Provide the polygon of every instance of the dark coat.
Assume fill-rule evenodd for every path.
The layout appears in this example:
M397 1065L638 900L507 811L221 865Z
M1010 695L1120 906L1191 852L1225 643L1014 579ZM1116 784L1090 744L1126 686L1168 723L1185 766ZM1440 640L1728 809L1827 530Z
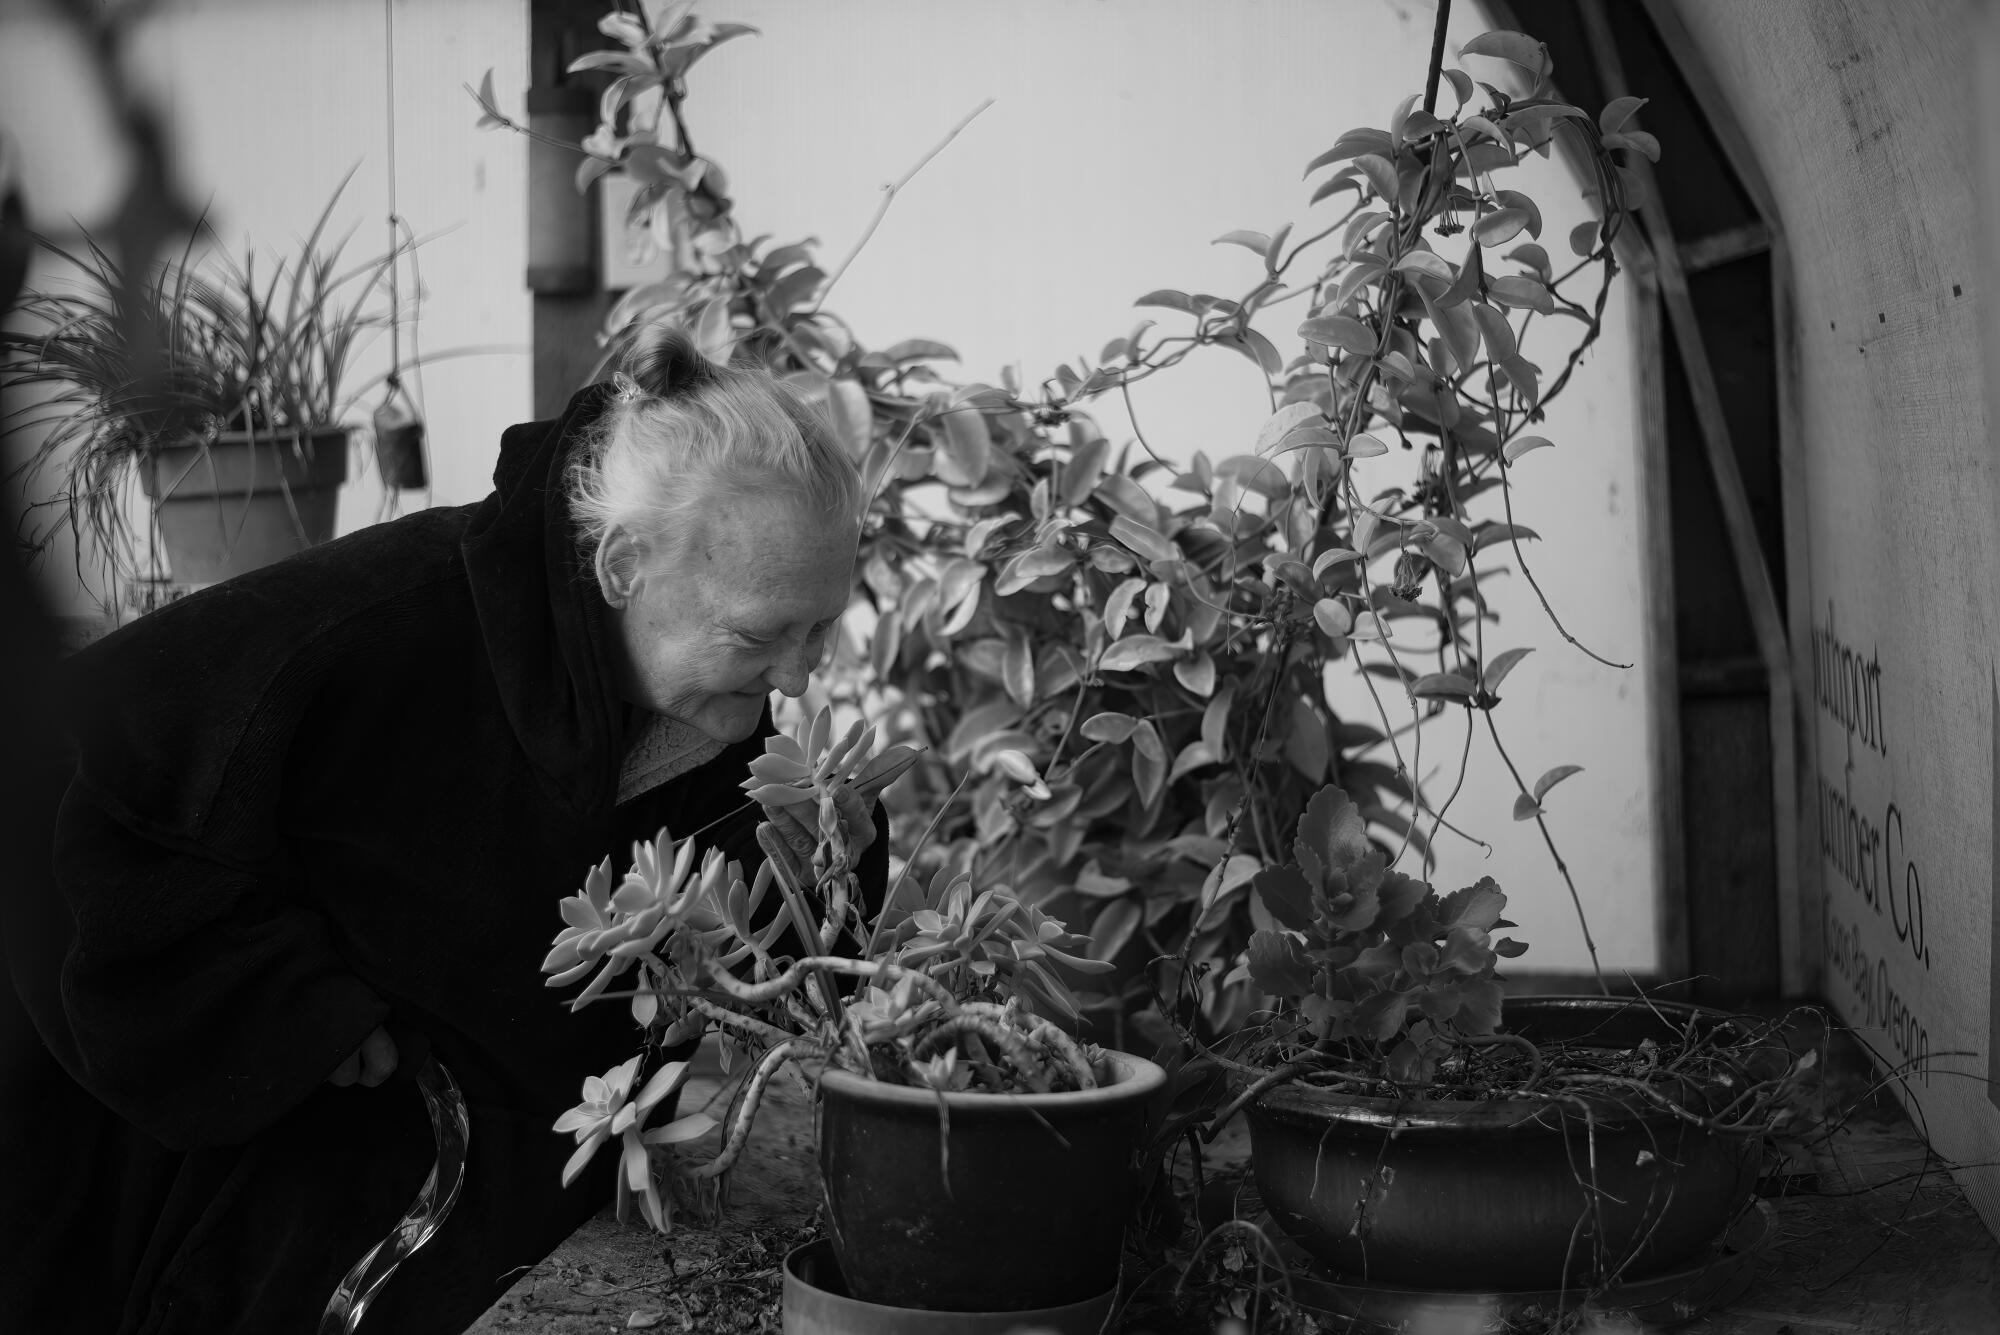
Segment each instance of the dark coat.
M0 1330L30 1332L311 1332L339 1276L396 1222L432 1163L431 1132L411 1076L431 1052L457 1077L471 1111L464 1193L441 1233L391 1278L360 1329L435 1335L464 1328L610 1197L613 1152L568 1191L558 1181L572 1142L550 1129L583 1082L636 1052L638 1032L622 1002L569 1012L535 969L562 924L556 907L595 861L667 826L679 837L720 821L701 841L755 865L754 818L737 787L758 738L621 806L616 801L626 713L614 690L602 600L572 541L558 486L575 433L603 410L603 389L579 393L563 419L509 429L487 500L382 524L187 598L117 631L66 665L80 700L76 771L62 802L51 870L62 901L10 892L6 926L14 983L45 1047L9 1013L1 1150L15 1177L0 1205ZM380 1089L327 1087L325 1076L379 1024L399 1042L399 1075ZM878 838L862 873L873 898L886 871L886 839Z

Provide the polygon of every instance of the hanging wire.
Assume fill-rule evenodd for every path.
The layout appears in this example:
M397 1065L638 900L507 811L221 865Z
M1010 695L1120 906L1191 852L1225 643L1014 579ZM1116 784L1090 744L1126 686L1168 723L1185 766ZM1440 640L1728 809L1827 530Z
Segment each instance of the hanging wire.
M396 511L402 488L425 488L428 501L429 479L425 456L423 414L402 381L400 275L404 245L414 246L414 239L397 206L397 120L395 100L395 0L385 0L385 115L389 248L388 294L389 300L390 369L385 379L385 397L373 416L377 465L384 489L380 518L387 518ZM415 346L414 321L411 342Z
M404 394L421 426L426 417L427 406L424 386L421 323L414 310L420 305L425 291L418 254L419 240L406 218L398 216L403 248L399 261L406 256L411 273L411 284L413 291L413 312L408 329L410 377L409 383L403 386ZM426 505L430 504L433 482L427 465L420 484L424 490ZM421 444L428 451L427 429Z
M392 394L401 390L399 343L400 307L399 303L397 250L401 243L397 202L397 136L396 132L394 0L385 0L385 118L388 214L387 219L391 259L389 277L390 311L390 368L387 384Z

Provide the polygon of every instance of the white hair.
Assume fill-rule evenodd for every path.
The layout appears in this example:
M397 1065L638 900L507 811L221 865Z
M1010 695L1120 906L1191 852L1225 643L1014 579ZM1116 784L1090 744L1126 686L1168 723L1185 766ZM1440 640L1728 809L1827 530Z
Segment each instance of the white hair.
M864 501L860 476L820 409L797 390L760 368L718 365L706 358L681 330L663 325L641 333L623 359L616 380L619 392L568 465L564 487L580 547L592 552L613 527L624 529L656 552L671 550L699 529L699 519L721 502L756 498L788 500L835 523L858 524Z

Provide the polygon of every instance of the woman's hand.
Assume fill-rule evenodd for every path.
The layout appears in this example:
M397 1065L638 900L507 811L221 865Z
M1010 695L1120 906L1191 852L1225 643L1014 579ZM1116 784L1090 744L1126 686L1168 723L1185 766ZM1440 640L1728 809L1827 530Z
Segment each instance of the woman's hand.
M377 1026L363 1041L360 1047L344 1059L327 1078L326 1083L338 1087L347 1087L358 1083L364 1087L372 1088L381 1085L396 1070L398 1055L396 1044L383 1028Z

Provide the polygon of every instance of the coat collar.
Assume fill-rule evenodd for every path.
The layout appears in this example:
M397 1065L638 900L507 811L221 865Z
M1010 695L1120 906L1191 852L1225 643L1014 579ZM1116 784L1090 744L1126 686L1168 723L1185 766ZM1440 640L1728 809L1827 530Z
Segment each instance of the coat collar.
M613 803L623 747L623 707L616 690L605 604L577 545L563 485L567 466L611 402L611 387L599 383L577 392L559 419L513 426L504 433L494 475L495 489L475 511L461 546L481 634L510 724L525 753L568 803L582 810L605 810Z

